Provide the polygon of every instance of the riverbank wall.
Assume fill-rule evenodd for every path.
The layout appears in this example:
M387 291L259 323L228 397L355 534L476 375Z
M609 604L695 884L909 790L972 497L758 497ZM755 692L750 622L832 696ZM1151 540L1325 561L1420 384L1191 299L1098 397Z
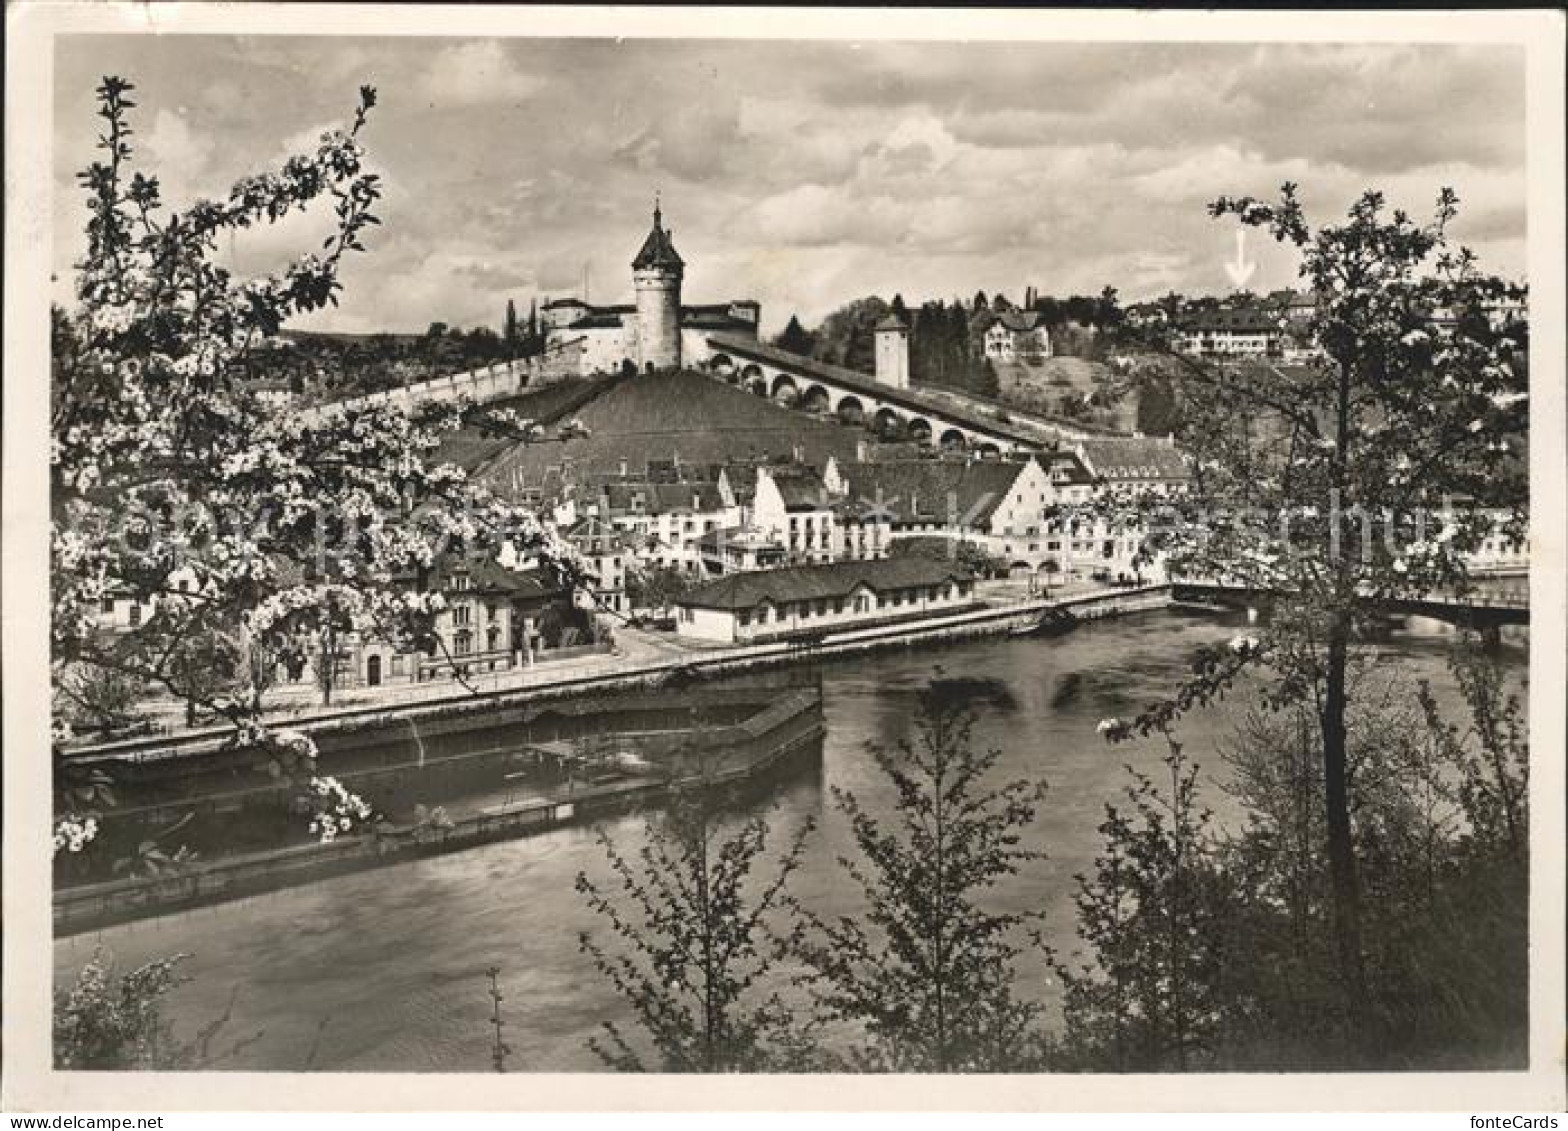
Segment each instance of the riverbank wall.
M1075 622L1166 608L1171 604L1171 586L1162 584L1053 598L1045 597L953 611L918 620L838 630L813 638L782 639L747 645L702 647L629 665L617 671L487 690L460 690L444 696L343 709L267 722L272 726L308 733L326 753L344 736L398 726L423 728L466 716L492 716L500 709L567 702L597 695L688 687L707 676L808 663L819 657L848 655L880 649L918 646L1027 631L1054 617L1059 628ZM217 728L84 746L65 753L65 761L84 770L99 766L146 766L223 749L232 734L227 728Z
M730 725L704 729L698 741L674 731L635 735L639 742L663 736L671 753L657 776L631 777L603 783L567 783L545 795L498 803L444 821L377 825L363 834L236 855L204 862L171 874L56 887L53 902L54 934L64 937L143 918L256 895L334 876L452 852L595 820L611 814L666 802L673 791L694 788L731 791L758 788L821 752L824 729L819 692L797 689L773 698L758 709L756 691L749 692L753 709ZM459 756L492 758L506 752L494 750Z

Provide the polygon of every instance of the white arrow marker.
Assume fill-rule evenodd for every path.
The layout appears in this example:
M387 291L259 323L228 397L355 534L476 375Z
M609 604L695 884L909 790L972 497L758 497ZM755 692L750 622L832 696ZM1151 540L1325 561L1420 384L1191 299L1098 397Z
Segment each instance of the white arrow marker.
M1238 229L1236 233L1236 258L1234 262L1225 262L1224 267L1234 287L1239 290L1243 288L1256 270L1256 262L1247 261L1245 251L1245 229Z

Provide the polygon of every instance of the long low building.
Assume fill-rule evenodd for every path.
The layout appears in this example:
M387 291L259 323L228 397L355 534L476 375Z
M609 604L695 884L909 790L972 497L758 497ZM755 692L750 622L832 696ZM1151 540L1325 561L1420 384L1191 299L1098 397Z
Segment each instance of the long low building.
M732 574L695 589L678 600L677 633L685 637L725 643L741 643L825 631L966 606L976 603L973 578L959 563L917 556L876 559Z

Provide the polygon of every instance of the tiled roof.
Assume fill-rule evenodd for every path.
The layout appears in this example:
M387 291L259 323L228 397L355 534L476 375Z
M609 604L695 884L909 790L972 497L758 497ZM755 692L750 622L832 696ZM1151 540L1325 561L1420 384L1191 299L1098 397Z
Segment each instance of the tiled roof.
M678 600L682 606L730 610L751 609L766 599L772 603L846 597L862 586L881 592L935 585L957 580L970 580L970 575L957 563L912 556L806 566L732 574L697 588Z
M1188 328L1194 331L1220 331L1238 333L1266 333L1278 331L1277 321L1265 312L1254 309L1206 311L1192 319Z
M602 485L599 496L606 500L610 509L615 512L628 513L635 511L635 501L639 495L642 500L642 512L652 514L719 511L724 507L717 485L709 482L659 483L618 482Z
M1146 438L1080 440L1075 446L1092 472L1104 479L1188 479L1190 472L1179 450L1168 439Z
M1034 330L1040 325L1042 318L1038 311L1009 310L1001 314L998 320L1001 325L1012 332L1025 332Z
M778 489L787 509L803 508L816 509L827 505L827 490L822 478L814 470L805 467L781 466L768 469Z
M601 311L595 311L571 323L567 329L576 330L607 328L621 328L624 324L623 317L620 313Z
M925 521L948 522L954 515L968 525L988 520L1012 488L1027 464L1013 461L982 461L968 462L921 460L846 464L841 470L849 485L850 506L887 508L898 522Z
M427 585L432 589L446 589L454 576L467 576L471 593L479 594L497 594L520 597L553 595L565 592L565 587L541 569L515 570L509 569L492 559L466 558L452 555L439 560L428 576Z
M751 322L731 316L726 309L722 311L704 311L690 312L683 310L680 319L681 327L698 329L746 331L754 328Z
M632 262L632 267L636 270L652 267L679 269L684 266L683 261L675 250L671 238L671 234L662 227L660 211L656 208L654 212L653 226L642 247Z
M567 538L580 549L589 553L613 552L625 547L624 534L595 517L590 516L579 521L566 532Z

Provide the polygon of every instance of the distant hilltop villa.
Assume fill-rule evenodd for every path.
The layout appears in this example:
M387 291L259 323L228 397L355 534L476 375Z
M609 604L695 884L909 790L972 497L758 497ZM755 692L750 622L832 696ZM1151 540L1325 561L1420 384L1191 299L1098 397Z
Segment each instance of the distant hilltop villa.
M546 354L552 358L551 368L581 374L625 370L652 371L676 368L706 359L710 352L708 335L717 332L757 339L761 304L747 298L709 305L682 306L680 297L685 264L673 245L673 232L664 227L660 207L656 201L650 231L631 264L636 303L628 305L594 306L579 298L561 298L544 303L540 318L546 337Z

